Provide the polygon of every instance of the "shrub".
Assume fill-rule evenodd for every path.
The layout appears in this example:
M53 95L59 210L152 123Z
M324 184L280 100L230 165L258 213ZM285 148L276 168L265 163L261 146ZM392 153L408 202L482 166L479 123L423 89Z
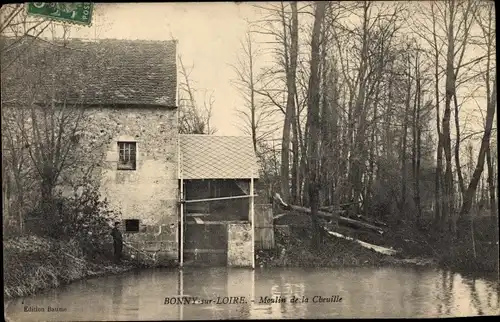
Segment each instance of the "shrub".
M30 225L27 225L31 233L41 236L67 241L77 241L81 249L87 254L92 254L99 253L106 249L110 239L110 226L116 219L117 215L114 211L110 210L106 199L101 200L97 185L86 183L75 190L73 196L63 196L59 193L53 200L43 202L32 212L28 215Z

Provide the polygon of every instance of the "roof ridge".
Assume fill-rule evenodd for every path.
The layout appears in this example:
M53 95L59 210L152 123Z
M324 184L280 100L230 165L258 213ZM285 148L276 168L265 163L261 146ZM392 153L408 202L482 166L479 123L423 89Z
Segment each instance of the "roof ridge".
M36 38L43 41L63 42L61 41L73 42L71 41L94 42L102 42L111 41L135 43L172 43L177 44L179 40L175 39L160 40L156 39L140 39L106 38L95 38L75 37L71 37L67 39L54 39L50 37L44 36L40 36ZM2 38L16 40L20 38L15 36L6 35L2 35ZM29 38L24 38L27 39Z
M160 43L171 42L175 43L179 41L175 39L162 40L154 39L136 39L116 38L85 38L73 37L68 39L70 40L68 41L75 40L79 40L100 41L110 41L131 42L143 42Z

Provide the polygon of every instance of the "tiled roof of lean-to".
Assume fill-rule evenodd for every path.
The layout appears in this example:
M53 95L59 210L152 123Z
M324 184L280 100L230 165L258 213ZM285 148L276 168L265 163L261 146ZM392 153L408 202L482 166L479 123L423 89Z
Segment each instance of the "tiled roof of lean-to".
M43 70L42 82L50 80L53 75L59 82L57 86L66 90L65 98L70 101L76 101L86 104L95 105L123 104L146 105L155 105L169 107L176 107L177 74L176 63L176 44L175 40L165 41L108 39L93 40L71 39L64 45L58 42L52 44L47 41L31 39L14 43L6 52L2 60L24 52L29 52L30 63L26 64L24 59L18 62L23 68ZM1 80L14 85L19 83L7 76ZM2 44L8 46L14 39L2 38ZM4 88L6 93L9 94L9 88ZM71 88L68 95L68 88Z
M258 178L259 171L256 156L254 151L251 137L239 136L226 136L186 134L180 135L180 139L182 179L250 179L251 177Z

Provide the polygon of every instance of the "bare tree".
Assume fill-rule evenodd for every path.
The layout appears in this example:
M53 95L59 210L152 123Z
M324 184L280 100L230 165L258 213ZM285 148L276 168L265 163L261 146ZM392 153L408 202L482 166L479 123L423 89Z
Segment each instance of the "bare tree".
M61 39L55 38L55 26L52 31L54 36L51 41L39 39L34 42L19 41L8 55L2 55L2 58L13 62L8 75L2 74L2 126L6 126L7 134L6 141L10 143L10 152L11 167L17 180L21 180L23 161L32 171L39 190L38 194L43 213L50 214L54 211L57 188L68 174L81 165L79 151L79 134L83 129L86 116L79 93L85 85L78 73L82 69L91 68L84 59L79 60L83 55L87 56L93 54L68 46L69 28L65 25ZM23 52L23 56L15 61L9 59L18 52ZM6 41L16 42L16 38L11 38ZM26 154L15 154L16 149ZM22 190L19 198L24 198ZM72 65L71 69L63 68Z
M242 54L238 58L237 65L231 65L237 77L230 82L240 91L245 102L245 106L235 108L243 123L243 131L252 136L254 149L256 152L260 142L267 139L272 134L276 131L276 121L273 117L277 111L267 102L262 100L258 93L262 85L263 79L266 75L257 71L256 62L261 53L261 49L255 49L251 31L248 31L245 35L245 39L241 43Z
M283 114L275 115L280 118L283 116L281 144L280 181L280 190L285 199L291 197L294 202L299 202L302 194L302 186L307 184L305 177L305 141L304 137L305 129L305 111L307 90L308 68L301 57L300 45L306 46L306 42L300 43L301 35L306 35L310 32L305 28L301 29L299 18L299 13L310 13L305 8L311 6L307 4L300 8L296 2L280 2L275 4L269 3L264 6L254 5L264 13L263 18L252 22L255 27L253 33L262 37L261 44L267 45L267 53L274 56L274 63L272 67L263 69L264 74L263 84L256 92Z
M486 69L484 73L486 92L487 103L486 120L484 127L484 133L482 138L478 156L477 163L470 182L465 192L460 212L460 216L467 215L470 211L472 204L484 167L484 162L489 149L492 126L496 108L497 100L497 88L496 65L493 71L492 66L491 57L494 51L495 37L495 29L493 25L493 12L491 7L486 8L487 14L485 20L481 19L479 15L475 15L476 19L481 27L482 35L486 49ZM493 75L493 82L490 80Z
M482 45L486 50L486 65L485 82L487 98L491 97L491 87L489 83L489 78L491 77L490 70L492 62L491 61L491 57L496 52L495 39L496 32L494 26L494 11L492 3L484 3L475 13L474 17L481 30ZM486 151L486 157L488 173L487 180L489 189L490 209L491 217L493 218L497 216L497 208L495 192L496 190L494 176L494 162L495 158L491 156L491 142Z
M415 32L431 46L434 69L434 90L436 110L436 122L438 138L437 155L437 165L435 181L435 219L440 222L441 229L447 224L452 232L456 231L457 212L454 211L455 193L452 158L454 154L455 165L458 181L458 190L463 194L464 183L460 161L461 125L459 121L459 106L457 96L457 92L460 86L471 79L470 71L481 60L476 57L468 61L464 61L465 53L470 46L470 36L474 13L477 9L477 1L458 1L452 0L439 3L431 3L430 6L422 5L429 8L421 11L421 17L430 16L431 28L427 21L420 21L416 26ZM440 81L443 74L445 79L444 94L444 111L442 117L440 113L441 95ZM456 143L452 152L451 137L451 123L452 105L454 115ZM443 70L439 69L443 58L446 62ZM444 176L442 178L443 154L444 153Z
M180 72L182 80L179 83L178 91L179 103L179 132L185 134L213 134L217 130L210 125L215 100L212 92L208 96L206 91L203 102L203 106L199 106L196 100L196 96L197 90L192 87L190 76L192 70L187 70L184 65L181 57L179 54Z
M7 36L15 40L14 41L4 42L0 43L0 56L8 55L10 60L3 59L1 67L1 72L6 73L11 65L22 56L23 52L15 51L20 55L9 55L8 52L18 45L22 41L33 41L41 35L51 26L55 25L51 20L43 19L36 17L28 16L25 11L25 6L22 2L17 4L5 4L0 7L0 16L1 20L0 27L0 35L3 37Z
M262 8L269 13L269 17L265 19L266 27L260 26L262 30L256 31L257 33L267 35L274 37L275 48L273 49L280 70L268 70L271 77L279 73L284 75L280 81L283 81L285 89L277 91L272 91L264 89L258 92L272 100L282 111L284 115L281 149L280 180L280 188L282 196L289 201L290 193L290 154L291 132L295 116L296 84L295 80L296 76L298 49L298 19L297 2L290 2L291 12L291 19L288 18L288 13L285 8L285 4L282 0L278 6L270 5ZM287 97L282 100L286 102L284 108L275 100L276 94L285 96ZM271 92L277 93L273 96Z
M430 6L432 22L432 37L430 40L424 36L423 38L428 42L432 49L432 54L434 69L434 88L436 117L436 128L438 140L437 145L437 154L435 176L434 206L435 210L435 214L434 218L436 224L441 222L445 218L444 209L444 201L442 197L443 167L443 136L441 128L442 128L440 120L441 116L440 109L440 88L439 84L440 78L440 73L439 69L440 65L440 53L441 47L438 42L437 20L436 7L436 3L431 3Z

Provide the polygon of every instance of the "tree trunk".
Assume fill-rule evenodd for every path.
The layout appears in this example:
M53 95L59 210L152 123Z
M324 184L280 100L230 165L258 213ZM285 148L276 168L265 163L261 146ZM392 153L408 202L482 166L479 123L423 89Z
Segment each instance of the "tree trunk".
M320 38L322 22L324 18L327 2L317 2L315 6L314 21L311 44L311 61L310 65L311 71L309 82L308 97L308 118L310 122L308 149L308 170L310 184L309 189L309 199L311 207L312 227L312 248L319 249L321 242L320 229L318 221L319 197L318 159L319 155L318 146L320 135L319 113L320 93L319 65L320 55Z
M293 103L290 99L292 93L290 75L290 68L288 52L287 28L285 20L285 14L283 2L281 2L281 15L283 31L283 46L285 69L286 74L287 96L284 123L282 135L281 153L280 176L281 194L287 199L289 199L290 193L289 163L290 149L290 131L292 119L292 113L290 109Z
M292 160L291 177L292 181L291 188L291 199L293 203L298 203L300 199L300 190L299 185L300 187L299 166L299 153L300 153L298 141L297 128L297 123L295 120L292 120ZM297 117L294 110L293 115L293 119Z
M454 54L455 48L454 30L455 0L451 0L449 7L449 17L447 40L446 72L445 97L445 108L442 121L443 129L443 145L445 157L444 200L445 198L445 206L443 210L443 217L447 222L443 221L443 224L447 223L449 228L454 235L456 232L456 223L453 212L453 184L452 163L451 146L450 127L451 103L455 90Z
M290 141L291 125L293 121L295 105L295 92L296 80L295 82L298 50L297 2L291 2L292 13L291 40L290 53L290 57L288 57L285 15L282 2L282 11L283 37L283 42L285 57L285 63L287 90L287 95L285 119L283 128L281 160L281 190L284 197L289 198L290 194L290 175L289 171L290 151Z
M249 84L250 104L251 104L250 108L251 118L250 116L251 128L251 132L254 152L257 152L257 126L256 115L255 94L254 73L253 68L254 70L254 60L252 48L252 42L249 34L248 39L248 47L249 69Z
M364 106L366 93L366 73L368 61L368 38L369 12L371 3L367 1L363 1L363 21L362 32L361 57L358 75L357 78L359 85L356 99L354 105L354 111L355 115L353 117L358 126L355 134L351 157L351 168L349 181L352 185L352 192L351 196L353 201L358 201L362 194L362 188L363 166L365 161L364 150L366 114L367 108Z
M404 116L402 134L401 162L401 196L400 213L400 217L404 217L406 212L406 205L407 183L407 172L406 168L407 154L407 138L408 116L410 106L411 86L411 79L410 58L408 53L408 61L407 59L408 67L408 71L407 88L405 104Z
M296 85L296 75L298 52L298 19L297 2L291 2L292 18L290 29L291 29L290 37L291 37L290 59L289 74L289 82L287 86L289 91L287 101L287 111L288 109L288 99L292 100L290 110L291 115L292 137L292 182L291 186L292 194L292 199L296 203L299 199L299 154L298 131L297 127L299 116L297 112L296 103L297 92Z
M331 117L332 115L331 123L332 129L331 127L332 151L333 152L332 159L332 163L334 168L332 175L332 188L331 197L332 203L339 203L338 197L339 193L338 185L339 181L339 175L342 171L339 171L341 162L340 157L341 141L339 135L339 118L338 114L339 104L338 76L335 73L332 77L333 84L331 84L332 88L332 96Z
M418 72L417 77L417 94L418 92L417 101L418 104L416 112L416 147L416 158L415 181L415 203L417 210L417 226L420 227L421 223L422 212L421 207L420 184L420 177L421 155L421 123L420 119L421 115L421 87L420 72Z
M436 74L436 87L435 91L436 101L436 121L438 141L437 144L437 156L436 163L434 195L434 207L435 205L434 214L434 224L440 224L443 219L442 218L443 201L441 197L442 168L442 155L443 151L442 146L442 134L440 128L440 120L439 97L439 86L437 78L437 71ZM438 67L436 66L436 72Z
M4 226L3 224L4 230L3 230L5 234L5 227L6 229L5 221L9 219L10 219L10 211L9 213L10 207L10 197L10 186L9 188L10 182L10 176L7 175L5 168L5 164L3 164L2 165L2 205L3 205L2 209L2 213L4 221ZM2 160L2 163L6 161Z
M459 112L459 108L456 93L454 96L454 104L455 110L454 117L456 133L456 142L454 150L454 154L458 181L460 193L462 196L465 191L464 181L462 173L461 165L460 160L460 131Z
M419 106L418 105L419 90L418 59L418 53L416 53L415 62L415 74L414 74L416 81L415 93L413 105L412 118L412 170L413 192L413 200L416 207L416 192L417 188L416 187L417 183L416 177L417 177L416 173L417 153L417 126L418 128L417 121L417 115Z
M497 209L497 205L495 199L495 184L493 176L494 176L494 167L491 155L491 148L489 143L486 153L486 156L488 172L487 183L488 181L489 198L490 210L491 218L496 218L497 214L498 216Z
M442 227L441 223L444 217L443 213L444 203L441 192L442 186L442 172L443 164L442 166L443 156L442 157L443 149L443 140L440 121L441 117L440 113L439 70L440 65L439 56L440 55L438 46L436 24L437 24L434 9L435 4L431 3L433 39L434 59L434 92L435 96L436 118L437 143L437 153L435 177L434 196L434 225Z
M462 217L469 214L479 181L481 177L484 168L484 164L486 153L488 149L491 135L493 121L495 110L496 110L497 82L496 73L494 79L493 93L492 94L488 101L488 105L486 119L485 129L481 143L477 162L472 178L464 195L462 206L460 212L460 216ZM488 77L486 81L489 81Z

